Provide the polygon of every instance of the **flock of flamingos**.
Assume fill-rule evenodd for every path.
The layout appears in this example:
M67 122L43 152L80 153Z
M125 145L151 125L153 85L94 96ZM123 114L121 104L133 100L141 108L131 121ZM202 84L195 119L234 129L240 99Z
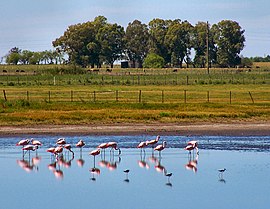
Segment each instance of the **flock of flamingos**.
M56 158L57 159L59 155L63 152L63 149L65 149L72 153L74 156L74 152L72 150L72 146L71 144L67 144L65 138L59 138L56 142L57 146L56 147L52 147L47 149L47 152L52 153ZM15 144L17 145L15 146L22 146L23 154L24 155L28 152L32 151L36 151L42 144L39 140L31 139L24 139ZM159 135L154 139L149 141L145 141L141 142L137 145L137 148L141 149L145 149L147 146L151 146L154 150L159 152L159 155L161 155L161 151L165 149L167 142L163 140L162 144L155 146L159 141L160 137ZM109 148L112 150L110 151L118 150L118 154L121 155L121 151L117 144L117 142L109 142L105 143L102 143L94 150L89 153L91 155L95 157L95 156L100 154L101 150ZM187 145L184 149L190 152L195 149L198 155L198 142L193 140L188 142L187 141ZM81 149L85 146L85 142L83 140L79 140L75 146Z
M95 149L89 152L89 155L92 155L94 159L94 167L90 171L93 173L97 173L101 171L95 167L95 157L104 151L105 154L105 149L110 149L110 153L114 155L114 151L118 151L117 155L121 155L121 150L118 146L117 142L105 142L107 143L102 143ZM65 138L59 138L56 142L56 146L48 148L46 151L50 153L55 157L56 161L61 160L62 154L64 149L71 153L74 159L74 153L72 149L72 145L66 142ZM160 136L158 136L154 139L140 142L137 146L138 149L141 149L141 155L143 151L145 154L145 148L150 147L152 148L152 155L155 151L159 151L159 157L161 160L161 152L166 148L167 142L163 141L160 145L159 142ZM17 146L21 146L23 153L23 158L28 151L30 157L30 151L37 151L42 144L39 140L31 139L24 139L15 144ZM196 150L196 154L198 155L198 142L194 140L192 141L188 141L186 146L184 149L190 152ZM83 140L79 140L75 146L80 149L80 153L85 145L85 143ZM169 179L172 175L172 173L168 173L165 169L164 174ZM123 171L127 174L127 182L128 178L129 169L127 169ZM196 169L196 166L190 165L186 165L195 169Z

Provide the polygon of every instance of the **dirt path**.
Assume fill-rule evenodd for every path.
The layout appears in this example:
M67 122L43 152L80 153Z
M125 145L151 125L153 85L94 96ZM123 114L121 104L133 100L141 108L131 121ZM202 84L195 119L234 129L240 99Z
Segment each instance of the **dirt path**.
M159 135L213 135L236 136L243 136L253 135L270 136L270 122L264 122L250 123L244 122L246 123L238 123L222 124L218 123L188 124L109 124L87 125L47 125L23 126L0 126L0 136L9 136L32 135L136 135L140 134Z

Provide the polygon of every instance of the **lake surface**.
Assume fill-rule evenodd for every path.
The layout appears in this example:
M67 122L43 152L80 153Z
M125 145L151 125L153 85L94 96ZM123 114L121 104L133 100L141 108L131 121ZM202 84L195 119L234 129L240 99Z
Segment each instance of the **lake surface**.
M155 138L155 136L144 136L93 136L89 137L47 136L34 136L43 143L42 147L35 152L27 153L23 156L21 148L15 145L19 140L32 136L0 138L0 163L1 167L0 176L0 209L26 209L69 208L88 209L92 208L109 209L177 209L181 208L222 209L269 209L270 199L270 137L220 137L214 136L194 137L161 136L159 144L165 139L168 146L162 152L160 157L158 152L153 152L151 148L147 148L145 152L135 148L139 142ZM55 146L55 142L60 137L65 137L67 143L73 144L74 158L70 152L63 152L63 158L57 160L45 151L50 147ZM121 149L121 156L116 151L112 153L107 150L94 158L88 154L97 147L101 142L116 141ZM195 152L190 154L183 149L187 141L196 139L199 143L199 156ZM80 138L87 142L81 153L75 145ZM217 171L221 168L227 168L222 175ZM164 176L165 172L172 173L171 177ZM131 170L129 174L122 172L127 169Z

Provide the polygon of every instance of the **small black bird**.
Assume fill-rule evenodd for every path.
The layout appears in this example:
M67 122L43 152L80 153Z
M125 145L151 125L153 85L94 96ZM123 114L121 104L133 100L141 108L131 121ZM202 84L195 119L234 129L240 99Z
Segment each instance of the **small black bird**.
M226 170L226 168L222 168L224 169L219 169L217 170L221 173L224 173Z
M130 170L128 169L127 169L122 172L129 173Z
M166 173L165 176L170 177L172 176L172 173Z

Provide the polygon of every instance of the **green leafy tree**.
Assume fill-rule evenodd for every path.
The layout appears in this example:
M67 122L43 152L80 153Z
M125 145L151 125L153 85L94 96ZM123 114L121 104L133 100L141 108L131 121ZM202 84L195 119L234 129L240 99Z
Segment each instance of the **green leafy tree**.
M150 53L154 53L159 55L163 57L166 63L169 63L170 61L170 56L168 52L168 49L164 42L165 42L165 38L169 25L173 22L170 20L165 20L157 18L150 21L148 25L149 27L149 36L150 34L149 49Z
M124 41L123 39L125 34L124 29L122 26L115 24L107 24L100 28L97 34L96 38L100 45L100 54L101 60L102 60L106 61L104 62L111 65L111 68L113 68L113 63L122 56L122 55L124 48Z
M6 61L8 64L12 64L17 65L20 60L20 56L21 50L19 48L15 47L13 47L6 56Z
M143 65L144 68L161 68L163 67L165 62L164 58L154 53L149 53L145 59Z
M91 50L89 50L88 44L91 43L95 43L96 28L93 22L85 22L87 23L72 25L68 27L68 28L60 38L58 38L54 41L53 42L53 46L56 47L60 51L67 53L69 57L69 61L72 63L77 64L84 66L85 66L89 63L93 66L94 64L98 64L98 57L99 52ZM84 57L88 57L87 58L86 62L83 58Z
M217 50L217 63L222 67L234 67L239 64L241 63L240 54L244 47L245 38L244 35L244 31L237 22L229 20L223 20L217 24L213 25L212 29L211 29L215 35L214 40L216 44Z
M191 39L192 40L191 33L193 29L193 27L189 22L185 21L181 22L180 20L174 20L170 25L168 29L168 31L165 37L165 43L167 46L171 55L171 62L173 66L176 66L182 68L182 64L184 60L188 65L189 63L190 58L189 58L192 45Z
M198 22L194 27L193 34L192 45L195 51L194 64L195 67L202 67L202 68L206 67L207 57L207 35L208 37L208 43L209 49L208 53L209 59L209 64L211 67L211 63L216 63L216 47L215 47L213 38L214 38L213 34L210 28L208 23L204 22Z
M129 23L126 29L126 33L124 38L126 46L126 53L130 61L131 60L135 64L136 60L139 64L139 67L142 67L142 64L148 52L149 33L148 30L147 25L143 24L138 20L135 20L131 23Z
M23 64L29 64L29 62L34 53L34 52L27 50L23 50L20 54L20 62Z

